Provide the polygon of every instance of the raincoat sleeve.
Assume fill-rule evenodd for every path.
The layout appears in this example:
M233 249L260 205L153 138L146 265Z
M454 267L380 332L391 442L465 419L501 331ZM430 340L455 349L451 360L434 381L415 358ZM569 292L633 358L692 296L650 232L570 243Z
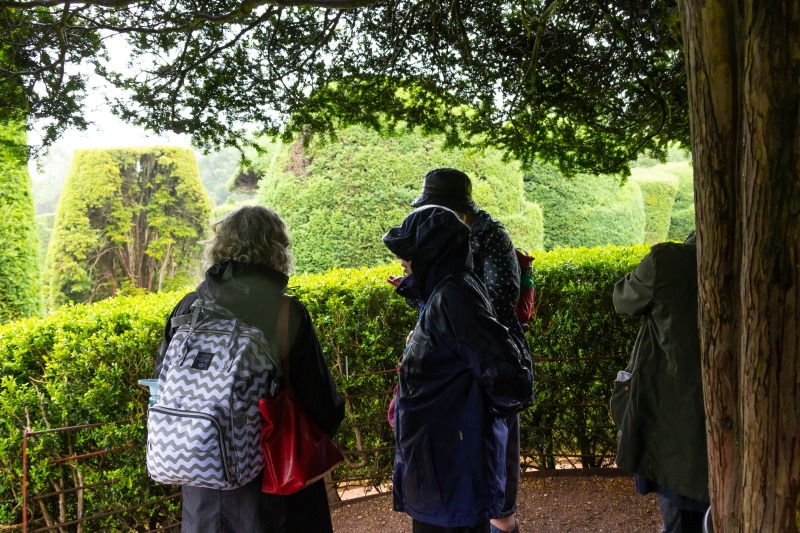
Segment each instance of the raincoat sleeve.
M455 344L455 349L486 394L489 401L489 409L492 414L503 418L516 414L531 404L533 395L533 374L523 363L524 355L507 328L497 321L491 310L471 299L468 292L452 292L447 305L450 309L459 310L447 314L448 325L451 330L451 338Z
M616 313L634 316L641 315L647 312L653 300L656 274L656 261L657 249L655 248L643 258L635 270L615 284L613 298Z

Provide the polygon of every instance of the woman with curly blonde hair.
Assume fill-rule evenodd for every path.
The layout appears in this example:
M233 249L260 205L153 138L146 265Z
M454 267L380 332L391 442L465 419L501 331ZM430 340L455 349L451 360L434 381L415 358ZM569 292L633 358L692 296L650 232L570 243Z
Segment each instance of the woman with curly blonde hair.
M284 221L273 211L263 206L245 206L229 213L222 219L212 225L214 236L206 242L205 254L208 266L227 261L265 265L284 274L288 275L293 272L294 260L290 250L291 242Z
M268 339L275 340L279 305L287 288L288 275L293 269L290 239L283 221L273 210L260 206L246 206L233 211L212 226L214 236L206 242L205 254L208 268L203 282L180 301L167 321L164 336L156 365L157 378L165 352L175 331L171 326L171 317L189 314L193 302L199 298L227 308L241 321L262 330ZM190 486L183 486L182 532L261 532L268 533L333 532L323 480L287 497L261 493L263 475L259 475L250 483L234 490L220 490ZM289 357L291 385L296 396L319 426L331 436L335 434L344 416L343 400L336 390L307 309L296 298L292 298L289 313L290 352Z

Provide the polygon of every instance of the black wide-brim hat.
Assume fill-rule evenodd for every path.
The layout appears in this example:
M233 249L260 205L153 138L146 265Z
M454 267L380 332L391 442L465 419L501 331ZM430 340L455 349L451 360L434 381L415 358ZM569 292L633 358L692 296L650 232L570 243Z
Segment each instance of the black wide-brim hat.
M472 187L470 179L464 172L451 168L440 168L429 171L423 178L423 189L421 194L410 203L414 207L420 207L428 205L440 205L459 212L470 214L477 214L479 210L472 198Z

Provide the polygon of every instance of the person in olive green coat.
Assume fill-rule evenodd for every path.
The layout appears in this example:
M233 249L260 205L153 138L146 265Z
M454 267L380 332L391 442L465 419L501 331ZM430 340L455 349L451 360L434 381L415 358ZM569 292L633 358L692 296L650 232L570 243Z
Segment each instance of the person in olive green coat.
M613 299L617 313L644 317L628 367L618 375L611 401L612 414L619 431L619 443L616 461L618 466L636 474L637 490L641 493L656 492L664 526L663 533L702 531L702 516L708 505L708 469L698 322L697 251L693 232L684 243L662 243L654 245L635 270L615 285Z

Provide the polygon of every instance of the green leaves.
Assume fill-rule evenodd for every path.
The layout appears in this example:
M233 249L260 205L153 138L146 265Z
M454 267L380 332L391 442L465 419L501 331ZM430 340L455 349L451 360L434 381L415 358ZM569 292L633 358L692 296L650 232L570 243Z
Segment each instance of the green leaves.
M675 37L675 3L664 0L649 3L528 0L522 2L466 1L454 2L390 0L355 9L318 9L265 4L250 9L235 1L200 2L140 0L120 7L91 2L43 7L3 7L3 34L7 36L0 58L0 92L10 104L3 111L20 115L26 108L33 118L49 118L48 141L67 126L85 124L80 107L86 80L65 66L95 63L98 72L120 88L124 96L115 104L119 116L156 132L191 133L194 143L205 148L246 144L247 124L256 125L258 133L290 139L298 134L327 138L343 127L358 124L387 133L405 126L443 135L447 146L498 147L508 156L528 164L541 159L558 165L563 172L626 173L628 162L644 149L663 154L669 142L688 140L686 81L680 40ZM116 73L101 59L106 50L100 34L126 37L132 65L142 65L140 72ZM24 98L17 81L27 90Z

